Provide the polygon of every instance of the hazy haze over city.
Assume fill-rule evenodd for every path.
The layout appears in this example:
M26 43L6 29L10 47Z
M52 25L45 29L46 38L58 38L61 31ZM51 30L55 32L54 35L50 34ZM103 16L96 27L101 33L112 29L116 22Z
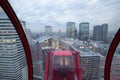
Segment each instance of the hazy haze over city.
M52 26L53 30L54 31L58 31L60 28L62 31L66 31L66 23L69 22L74 22L76 23L76 27L78 30L78 24L82 22L89 22L90 24L90 29L92 30L94 25L100 25L104 23L108 23L109 25L109 30L117 30L120 26L120 22L119 24L120 18L119 19L120 15L120 1L118 0L9 0L9 1L16 13L20 20L22 20L26 21L26 25L34 32L44 31L44 26L48 26L46 25Z
M120 42L119 44L114 52L115 46L118 41L120 37L114 37L118 29L120 30L120 0L8 0L13 8L18 17L23 28L23 32L25 33L25 36L16 28L21 26L13 25L16 21L11 22L11 18L9 18L0 5L0 65L1 63L0 70L0 80L9 80L7 79L14 80L26 80L30 79L35 80L89 80L104 80L106 76L106 72L110 74L110 80L120 80ZM110 73L104 70L111 68ZM115 44L111 41L115 40ZM113 51L115 56L108 54L113 54ZM109 58L113 56L113 60ZM30 78L27 77L34 77Z

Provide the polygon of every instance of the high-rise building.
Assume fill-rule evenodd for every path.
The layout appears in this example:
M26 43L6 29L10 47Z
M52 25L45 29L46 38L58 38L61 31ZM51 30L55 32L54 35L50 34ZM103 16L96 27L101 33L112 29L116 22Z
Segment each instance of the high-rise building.
M76 27L75 30L75 37L73 38L78 39L78 35Z
M34 62L38 62L36 61L42 60L42 53L41 44L38 42L30 44L30 46L32 57L32 61Z
M32 42L32 34L30 29L29 28L25 28L25 32L27 39L30 45Z
M87 22L83 22L79 24L79 39L82 40L88 40L89 36L89 23Z
M93 35L93 39L96 41L101 41L102 39L102 26L100 25L96 25L95 27L94 25Z
M45 34L49 34L48 35L52 34L52 27L50 26L45 26Z
M33 67L33 78L39 79L40 80L40 79L43 80L43 75L44 75L43 71L44 73L43 68L43 58L41 44L37 41L35 42L31 44L30 43L30 48L32 57Z
M76 32L75 28L76 30L75 26L75 22L67 22L66 29L66 34L68 38L75 38L76 36L75 35L75 30Z
M5 13L0 11L0 80L28 80L28 69L27 69L28 67L27 66L26 57L22 43L17 32L15 28L11 22L8 18L6 14Z
M102 34L103 32L102 40L105 41L107 40L108 28L108 24L102 24L103 31Z
M21 20L22 21L20 21L24 31L29 44L33 43L32 42L32 36L31 29L27 28L26 26L26 22Z
M93 39L96 41L106 41L107 37L108 29L108 24L101 24L103 25L98 25L94 26L93 35Z

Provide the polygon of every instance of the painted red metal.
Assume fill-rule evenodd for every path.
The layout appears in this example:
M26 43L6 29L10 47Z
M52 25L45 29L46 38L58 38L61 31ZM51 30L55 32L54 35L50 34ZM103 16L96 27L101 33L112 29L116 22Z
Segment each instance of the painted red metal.
M110 71L111 67L112 59L114 55L115 50L120 41L120 29L119 29L112 42L108 52L105 65L104 74L105 77L103 78L106 80L110 80Z
M64 56L68 56L72 55L72 52L70 51L54 51L53 54L55 55Z
M50 57L50 53L48 53L46 61L46 66L45 79L43 80L48 80L49 72L49 65Z
M77 70L78 80L81 80L81 71L79 63L80 64L79 52L76 52L76 61L77 65L76 63Z
M45 80L49 80L49 78L52 77L51 80L81 80L81 73L80 64L79 53L78 52L74 53L70 51L53 51L55 52L48 53L46 63L46 67ZM57 61L57 66L56 63L54 63L55 60L56 62L58 58L58 62L60 59L61 59L61 57L63 62L61 66ZM66 58L69 62L70 60L70 64L69 65L65 65L64 59L65 60ZM50 77L49 73L50 69L52 69L52 74ZM48 66L50 66L50 62L52 62L51 67ZM52 58L50 58L50 55L52 55ZM75 76L76 74L77 78ZM77 57L72 57L75 56ZM75 65L74 63L75 61ZM76 65L76 69L75 67ZM69 57L69 60L68 59ZM50 61L51 60L53 61Z

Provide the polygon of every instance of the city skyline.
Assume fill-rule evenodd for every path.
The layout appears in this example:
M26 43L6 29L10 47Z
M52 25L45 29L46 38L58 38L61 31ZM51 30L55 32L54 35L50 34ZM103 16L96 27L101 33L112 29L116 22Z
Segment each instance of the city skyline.
M26 21L27 28L28 26L33 32L44 31L44 26L51 26L53 27L53 31L59 31L60 28L62 32L63 31L66 32L65 27L66 29L66 23L69 22L75 22L78 31L79 23L84 22L89 22L90 24L90 30L93 30L93 26L96 25L107 23L109 24L109 30L115 30L115 31L119 28L120 24L119 23L120 19L117 17L120 17L120 9L119 11L120 5L119 7L120 1L118 0L111 1L99 0L82 0L78 1L74 0L69 0L69 2L66 0L62 1L64 0L53 1L55 0L47 0L41 1L43 0L38 0L32 1L34 0L27 1L29 0L24 1L24 0L17 1L9 0L9 1L16 13L20 20L22 19L22 20ZM20 4L17 4L18 3ZM34 6L35 5L37 6Z
M103 80L104 78L105 62L109 61L105 61L109 53L108 51L111 43L115 35L111 33L108 29L112 29L110 23L106 22L102 22L94 24L93 25L93 30L91 30L91 23L93 22L87 21L81 21L77 22L76 20L72 21L69 21L65 22L63 18L63 21L64 27L59 27L59 29L55 31L58 28L52 25L56 25L53 20L49 25L49 20L51 19L52 21L52 18L45 18L43 19L48 19L48 25L46 21L44 25L42 25L40 21L39 22L33 21L37 20L36 15L30 16L34 18L32 22L27 23L33 19L27 20L26 21L26 16L22 18L21 19L19 15L19 20L23 28L23 30L26 36L27 41L21 37L19 36L22 34L17 32L20 31L15 28L19 26L15 26L11 23L11 18L9 19L5 12L2 9L0 5L0 64L1 62L0 71L1 71L0 75L0 79L11 79L24 80L28 80L29 74L28 75L29 67L29 62L27 58L28 57L27 52L27 48L30 48L30 52L31 56L33 72L33 80L37 80L40 79L42 80L47 79L56 80L51 72L52 71L53 72L56 70L60 70L66 72L66 69L70 74L67 73L63 75L61 72L55 72L60 74L59 77L63 77L64 79L69 80L66 75L71 76L70 69L73 74L73 78L76 79L76 75L82 78L80 80L86 79L85 80L93 79L96 80ZM120 69L119 71L120 64L119 62L120 58L119 51L120 46L119 44L117 49L116 49L114 57L111 63L113 63L111 69L110 75L110 79L115 80L120 79ZM67 58L63 58L68 54L59 51L72 51L73 53L73 57L72 55L71 60ZM58 53L57 54L64 56L62 59L57 56L52 54L56 51L58 51ZM28 40L29 45L24 47L24 43L27 42ZM91 2L95 3L100 0L90 0ZM56 60L60 60L59 61L56 66ZM35 27L30 27L30 25L37 26ZM38 33L33 33L37 31L36 30L40 32ZM115 27L116 31L119 27ZM45 75L49 73L49 77ZM72 63L72 64L74 66L68 65ZM57 17L53 19L55 19L60 16L55 16ZM50 13L47 10L46 13ZM51 54L49 58L49 53ZM76 51L76 56L75 55L74 51L75 53ZM29 19L29 15L28 13L28 17ZM35 22L35 24L31 23ZM35 25L39 24L39 26ZM73 19L72 17L70 20ZM80 57L80 59L78 58L77 57ZM84 16L87 17L87 15ZM98 19L98 17L95 18ZM55 77L57 77L56 74ZM87 1L89 0L84 0ZM115 25L118 23L114 24ZM65 30L64 32L62 31ZM80 35L80 40L79 38Z

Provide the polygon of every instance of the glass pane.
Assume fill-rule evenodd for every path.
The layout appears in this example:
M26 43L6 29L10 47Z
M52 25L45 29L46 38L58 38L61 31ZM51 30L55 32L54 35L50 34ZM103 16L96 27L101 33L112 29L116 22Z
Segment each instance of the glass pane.
M44 76L46 64L46 57L48 53L53 51L60 50L67 50L76 51L80 52L79 58L80 57L81 76L83 80L104 80L104 69L106 57L109 47L117 31L120 27L119 20L120 22L120 1L118 0L106 0L108 1L102 0L56 0L58 1L52 0L9 0L9 1L16 13L20 20L22 20L26 23L26 27L25 27L28 32L25 32L28 39L31 50L34 70L33 73L34 79L43 79L45 75ZM50 64L52 64L52 57L50 60ZM52 75L51 74L50 79L52 79ZM60 64L63 65L62 61ZM52 67L49 68L52 69Z
M119 80L120 78L120 43L119 43L114 54L113 59L111 64L113 65L111 67L110 80Z
M28 80L28 69L26 59L26 57L22 43L18 34L18 33L10 20L6 14L1 7L0 5L0 80Z
M57 68L57 69L61 68L65 68L65 67L73 69L72 68L72 63L69 62L72 62L72 57L70 56L55 56L54 59L54 69Z

